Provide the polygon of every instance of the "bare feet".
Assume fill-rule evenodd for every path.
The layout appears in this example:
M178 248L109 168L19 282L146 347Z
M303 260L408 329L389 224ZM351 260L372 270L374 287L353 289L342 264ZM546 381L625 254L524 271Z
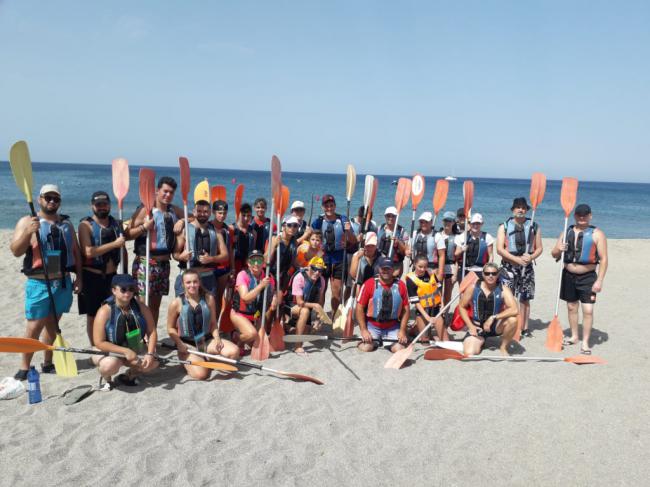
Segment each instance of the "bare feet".
M500 349L499 349L502 356L510 356L509 351L508 353L507 347L500 347Z
M307 354L303 347L298 347L294 349L294 351L297 355L305 357L307 356Z

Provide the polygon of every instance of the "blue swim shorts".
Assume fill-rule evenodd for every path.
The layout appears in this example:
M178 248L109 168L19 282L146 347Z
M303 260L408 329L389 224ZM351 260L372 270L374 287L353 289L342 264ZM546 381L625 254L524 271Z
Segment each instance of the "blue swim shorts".
M42 319L54 313L48 296L46 280L28 278L25 287L25 315L28 320ZM72 283L69 275L67 275L63 283L61 279L50 280L50 283L58 316L59 315L69 312L73 299L72 295L73 293Z

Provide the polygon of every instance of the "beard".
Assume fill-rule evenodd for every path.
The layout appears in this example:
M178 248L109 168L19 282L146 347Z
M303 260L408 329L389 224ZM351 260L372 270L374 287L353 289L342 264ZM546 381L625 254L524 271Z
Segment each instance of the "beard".
M201 224L202 225L206 224L209 220L209 217L205 216L207 217L201 216L202 217L197 216L196 218L197 222Z
M93 212L96 217L100 219L104 219L107 218L110 212L107 210L94 210Z
M51 210L47 208L47 206L41 208L42 212L47 215L54 215L57 213L58 209L59 208L53 209Z

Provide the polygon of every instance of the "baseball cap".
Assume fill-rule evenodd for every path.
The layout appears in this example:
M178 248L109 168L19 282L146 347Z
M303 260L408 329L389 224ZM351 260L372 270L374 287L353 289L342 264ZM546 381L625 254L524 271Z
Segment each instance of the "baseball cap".
M433 220L433 216L431 212L425 211L420 215L418 220L422 220L430 222Z
M255 257L264 257L264 255L262 251L255 249L251 251L248 256L249 259Z
M297 200L293 202L291 206L291 210L302 209L304 210L305 209L305 205L302 201L298 200Z
M91 199L91 204L102 203L106 203L110 204L110 198L108 194L104 191L97 191L92 194Z
M483 218L481 214L479 213L474 213L471 218L470 223L483 223Z
M323 195L321 202L323 206L324 205L330 202L331 202L335 203L335 199L333 195L329 194L327 194Z
M300 223L298 219L294 216L289 216L289 217L284 219L283 223L286 224L298 224Z
M397 215L398 213L398 212L395 206L391 206L387 207L384 213L384 215Z
M592 213L590 206L586 204L580 204L578 205L577 205L574 211L575 216L576 215L582 215L580 216L588 215Z
M227 211L228 209L228 203L222 200L217 200L213 202L212 207L213 211Z
M57 185L53 184L46 184L41 187L39 194L40 196L44 195L48 193L55 193L61 196L60 190L59 189Z
M388 267L392 269L393 267L393 261L387 257L383 257L378 260L378 268L386 268Z
M128 274L117 274L112 277L111 284L112 287L120 287L137 286L137 282L135 278Z
M365 245L377 245L377 236L375 232L367 232L365 238Z
M321 269L325 269L325 264L322 258L317 256L314 256L309 262L309 266L317 267Z
M456 221L456 214L452 211L446 211L443 215L443 221Z

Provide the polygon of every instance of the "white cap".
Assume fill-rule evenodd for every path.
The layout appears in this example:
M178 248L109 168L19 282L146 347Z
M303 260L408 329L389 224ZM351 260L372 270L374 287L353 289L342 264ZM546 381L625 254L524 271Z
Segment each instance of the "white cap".
M39 195L44 195L48 193L55 193L61 196L60 190L59 189L57 185L51 184L46 184L41 187Z
M290 216L287 218L285 218L283 223L286 224L291 224L293 223L298 224L300 223L298 219L294 216Z
M384 215L397 215L398 213L397 209L393 206L388 206L390 207L387 207L384 213Z
M377 236L375 232L367 232L365 238L365 245L377 245Z
M293 202L291 206L291 210L300 209L305 209L305 205L302 201L298 200L297 200Z
M429 222L430 222L433 220L433 216L431 212L425 211L420 215L418 220L423 220Z
M470 223L483 223L483 218L481 214L479 213L474 213L471 218Z

